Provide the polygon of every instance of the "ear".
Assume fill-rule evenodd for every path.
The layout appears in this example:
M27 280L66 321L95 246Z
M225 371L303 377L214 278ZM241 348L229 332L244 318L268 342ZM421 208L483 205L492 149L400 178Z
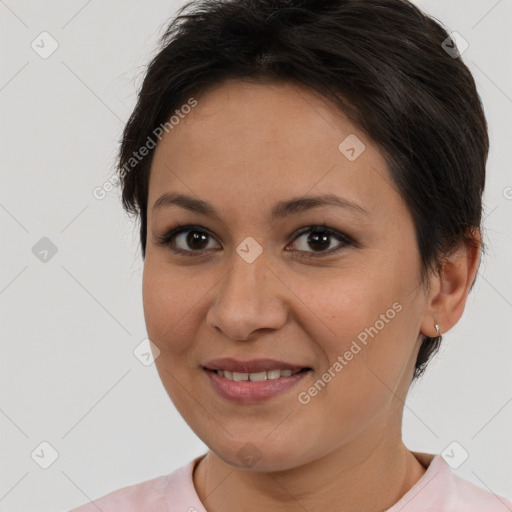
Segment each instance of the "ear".
M465 240L456 250L445 257L441 268L438 274L431 277L426 309L421 322L421 333L429 337L437 337L435 326L436 322L442 334L451 329L459 320L463 314L468 294L476 275L480 258L481 246L481 240L480 233L474 229L471 233L471 238Z

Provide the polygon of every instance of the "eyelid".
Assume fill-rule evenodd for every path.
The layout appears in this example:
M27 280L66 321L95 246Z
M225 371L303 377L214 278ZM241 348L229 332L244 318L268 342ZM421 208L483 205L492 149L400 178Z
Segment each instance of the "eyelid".
M171 248L171 243L178 235L192 231L203 232L213 239L216 239L207 228L202 227L198 225L189 225L191 224L182 225L177 222L175 227L170 229L161 235L154 233L157 245L168 248L170 252L180 255L197 256L203 255L208 250L194 251Z
M348 244L348 243L355 244L355 241L348 235L343 232L337 230L333 228L328 227L325 223L321 224L314 224L300 228L291 235L293 241L300 236L307 233L312 232L318 231L339 239L344 242Z
M340 243L339 247L325 251L316 253L313 251L302 251L298 250L292 251L298 253L299 257L312 258L320 258L330 256L336 254L346 247L351 246L359 247L359 245L353 238L345 233L333 228L328 227L325 223L319 224L311 224L298 229L290 235L291 243L304 234L317 231L322 232L329 236L337 239ZM193 231L201 232L216 240L216 237L210 233L209 229L196 225L182 225L177 223L176 227L170 229L163 235L155 234L156 244L168 248L170 252L180 255L200 257L212 249L205 249L197 251L179 249L171 247L171 243L175 238L181 234Z

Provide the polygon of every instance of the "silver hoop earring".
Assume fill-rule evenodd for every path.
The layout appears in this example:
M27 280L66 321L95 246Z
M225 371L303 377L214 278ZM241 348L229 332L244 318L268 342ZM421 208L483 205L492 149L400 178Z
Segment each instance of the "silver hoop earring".
M437 337L441 336L439 325L436 323L435 322L435 326Z

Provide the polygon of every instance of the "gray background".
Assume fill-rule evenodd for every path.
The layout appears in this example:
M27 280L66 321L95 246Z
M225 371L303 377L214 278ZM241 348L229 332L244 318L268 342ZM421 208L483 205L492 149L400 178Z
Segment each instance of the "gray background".
M98 201L91 192L112 176L118 137L135 103L135 94L158 37L181 2L155 1L149 4L132 0L49 2L0 0L0 31L2 58L0 70L1 130L1 165L0 212L2 246L0 268L1 354L0 366L1 391L0 414L1 452L0 511L44 511L66 510L119 488L169 473L207 450L174 409L153 366L144 366L132 353L146 336L141 297L142 262L136 225L123 213L117 189ZM453 441L458 441L470 456L455 472L484 488L512 498L512 444L509 433L512 425L512 322L511 220L512 182L510 153L512 100L511 33L512 7L511 0L460 1L424 0L416 3L469 42L463 58L474 74L490 126L491 147L485 196L486 232L489 248L461 322L444 336L443 348L423 379L411 390L404 412L404 440L411 450L440 453ZM45 30L59 43L56 51L44 60L30 45L42 45L40 35ZM34 255L33 246L44 251L47 237L58 251L44 262ZM48 442L59 456L46 470L40 467L52 452L43 443ZM43 48L52 48L47 38Z

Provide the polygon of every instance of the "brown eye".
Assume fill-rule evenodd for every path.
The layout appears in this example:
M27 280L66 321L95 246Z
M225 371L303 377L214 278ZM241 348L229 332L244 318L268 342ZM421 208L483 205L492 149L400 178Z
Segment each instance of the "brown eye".
M312 226L300 231L298 235L294 240L298 240L303 237L303 242L299 244L298 251L300 253L307 253L300 256L313 257L317 256L315 253L322 253L317 255L320 256L329 255L336 252L347 245L351 245L352 243L351 239L344 234L323 226ZM338 240L338 245L334 244L335 248L333 251L328 249L332 249L333 239ZM293 246L297 246L297 242L294 242ZM309 251L308 252L308 248L313 250Z
M301 244L299 248L294 250L301 257L319 257L331 255L337 252L347 245L354 245L353 240L346 235L323 225L324 226L311 226L304 228L295 236L294 240L298 240L305 235L308 235ZM172 253L189 256L197 256L216 247L208 247L208 241L214 238L203 228L195 226L180 226L173 229L163 236L157 236L157 244L168 248ZM332 251L332 243L334 239L339 242Z
M211 248L207 247L209 238L212 238L210 234L203 229L193 226L181 226L172 230L168 233L162 236L157 236L157 241L158 245L165 246L172 252L176 254L180 254L193 256ZM179 245L182 247L175 247Z

